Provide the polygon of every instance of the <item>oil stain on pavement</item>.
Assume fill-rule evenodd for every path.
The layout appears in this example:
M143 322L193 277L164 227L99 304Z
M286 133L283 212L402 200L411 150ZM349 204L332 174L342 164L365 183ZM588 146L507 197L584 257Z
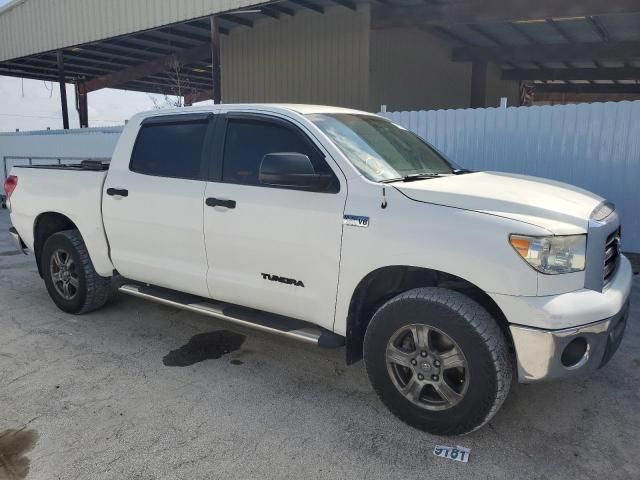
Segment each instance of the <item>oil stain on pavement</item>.
M246 336L230 331L222 330L194 335L188 343L178 349L172 351L163 358L163 365L168 366L185 367L210 359L217 359L224 355L239 349L245 341Z
M38 439L38 433L34 430L18 430L11 429L0 432L0 480L21 480L26 478L30 469L30 460L24 455L28 452L33 449Z

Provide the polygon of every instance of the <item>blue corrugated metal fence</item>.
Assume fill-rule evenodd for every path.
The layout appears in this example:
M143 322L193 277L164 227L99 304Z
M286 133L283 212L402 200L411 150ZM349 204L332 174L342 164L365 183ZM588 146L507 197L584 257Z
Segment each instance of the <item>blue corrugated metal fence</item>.
M519 173L549 178L573 184L594 192L614 202L623 220L623 248L627 251L640 253L640 144L640 101L626 102L549 106L400 112L388 112L380 114L420 135L462 166L474 170L489 170Z

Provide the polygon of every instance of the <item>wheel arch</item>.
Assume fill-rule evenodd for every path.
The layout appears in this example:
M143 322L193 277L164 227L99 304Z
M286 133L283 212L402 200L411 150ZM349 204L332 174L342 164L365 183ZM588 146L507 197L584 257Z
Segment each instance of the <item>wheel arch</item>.
M34 254L36 261L39 274L43 277L41 261L41 256L44 245L47 239L52 235L61 231L70 230L74 229L78 230L77 226L70 218L63 214L52 211L39 214L34 221L33 233L34 245Z
M352 364L362 359L364 336L370 321L376 310L390 299L401 293L415 288L426 287L437 287L446 288L457 291L476 301L490 313L500 328L506 340L510 350L514 351L513 342L506 317L494 300L483 290L476 285L458 276L441 271L427 268L403 265L393 265L379 268L367 274L358 284L351 297L347 318L346 341L346 364Z

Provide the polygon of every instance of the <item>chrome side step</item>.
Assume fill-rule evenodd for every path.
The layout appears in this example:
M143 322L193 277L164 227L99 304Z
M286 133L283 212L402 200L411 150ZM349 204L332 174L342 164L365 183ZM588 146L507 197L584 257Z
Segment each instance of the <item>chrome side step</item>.
M295 319L290 318L224 303L163 288L133 284L124 284L118 290L123 293L177 308L198 313L233 323L245 327L276 334L323 347L339 347L345 344L344 337L312 324Z

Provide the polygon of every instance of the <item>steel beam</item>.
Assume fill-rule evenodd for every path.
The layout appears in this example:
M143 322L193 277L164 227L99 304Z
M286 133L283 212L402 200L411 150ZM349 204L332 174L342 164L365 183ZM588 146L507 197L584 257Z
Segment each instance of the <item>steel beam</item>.
M285 7L279 4L270 4L266 7L270 9L289 16L294 16L295 13L293 9Z
M58 50L57 53L58 80L59 84L61 100L63 126L64 130L69 129L69 119L67 101L66 87L64 65L64 59L62 50Z
M79 83L76 83L75 87L76 99L76 107L79 117L79 122L80 128L88 128L88 107L87 92L83 92Z
M253 22L250 20L241 17L241 16L229 14L225 14L220 17L222 19L239 25L244 26L251 28L253 27Z
M156 73L164 72L170 69L172 65L176 63L185 64L195 63L211 55L211 43L204 43L199 46L179 51L173 54L161 58L137 65L134 65L119 71L108 74L85 81L80 86L81 91L86 93L104 88L113 87L140 78L144 78Z
M354 2L347 0L331 0L335 3L344 7L352 10L355 11L357 10L357 6Z
M310 1L306 0L288 0L292 3L294 3L300 6L311 10L321 14L324 14L324 8L321 6Z
M220 43L218 19L216 16L210 16L210 29L211 39L210 46L211 64L213 101L217 104L221 103L222 99L221 84L221 64L220 55L221 57Z
M275 19L279 19L280 18L280 14L281 13L276 10L271 8L268 5L266 6L261 7L261 14Z
M542 44L518 46L478 47L471 46L454 48L452 57L453 61L471 61L475 59L483 59L498 62L504 62L511 61L520 62L565 60L569 61L603 59L623 59L640 57L640 41L623 41L619 42L606 42Z
M503 70L501 78L505 80L542 80L546 81L561 80L640 80L640 68L628 67L623 68L554 68L532 69L513 69Z
M372 28L392 28L422 25L438 25L469 24L543 21L550 18L566 18L620 14L631 14L640 13L640 2L636 0L611 0L607 1L597 0L537 0L533 2L529 0L458 0L460 1L438 2L402 7L390 5L376 5L372 12Z
M567 83L563 84L534 84L534 94L539 92L558 93L572 93L595 94L640 94L640 84L576 84Z

